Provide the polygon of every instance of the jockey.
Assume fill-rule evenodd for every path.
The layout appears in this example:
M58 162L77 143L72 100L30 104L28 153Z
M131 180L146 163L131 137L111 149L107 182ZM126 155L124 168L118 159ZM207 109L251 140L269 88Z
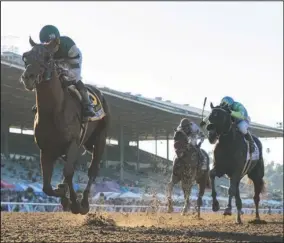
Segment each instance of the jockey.
M97 116L93 109L93 105L91 101L87 92L87 89L82 81L81 73L82 61L82 54L80 50L75 43L70 37L66 36L60 36L60 32L55 26L51 25L45 25L41 30L39 36L41 43L47 43L54 39L58 39L58 44L56 48L55 47L54 60L65 62L69 68L68 73L73 77L75 82L74 84L77 89L82 96L83 114L85 118ZM46 78L48 81L51 77L51 72L47 72Z
M255 149L254 145L254 141L252 136L248 129L250 124L250 119L248 115L248 113L246 109L241 103L234 101L231 97L227 96L221 100L220 106L227 106L229 107L231 111L231 115L235 120L239 131L243 134L245 138L249 143L250 154L251 153L253 153Z
M185 118L183 118L177 128L177 130L181 130L187 135L189 143L198 149L199 158L201 163L201 170L206 170L207 168L207 159L205 155L202 152L200 148L205 139L205 135L204 134L198 126L198 125L193 122L190 122L189 119ZM197 145L197 140L200 139L200 141Z
M246 109L241 103L234 101L231 97L227 96L221 100L220 106L227 106L231 111L231 115L235 120L239 131L243 134L245 138L249 143L249 150L252 154L255 150L254 141L251 134L248 129L250 124L250 119L248 115L248 113ZM206 124L209 117L208 117L203 120L200 125L203 127Z

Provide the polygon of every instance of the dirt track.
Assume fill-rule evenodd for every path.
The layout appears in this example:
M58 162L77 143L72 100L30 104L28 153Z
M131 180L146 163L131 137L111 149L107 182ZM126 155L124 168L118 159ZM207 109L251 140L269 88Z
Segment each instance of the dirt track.
M253 216L243 216L244 225L235 225L233 216L225 218L221 215L215 214L203 214L203 220L198 220L191 216L187 216L183 217L178 214L145 214L141 213L125 214L120 213L104 214L97 214L91 213L86 216L78 215L73 215L69 213L1 213L1 242L213 242L211 241L232 242L240 241L249 242L283 242L283 215L262 216L267 222L267 224L253 224L247 223Z

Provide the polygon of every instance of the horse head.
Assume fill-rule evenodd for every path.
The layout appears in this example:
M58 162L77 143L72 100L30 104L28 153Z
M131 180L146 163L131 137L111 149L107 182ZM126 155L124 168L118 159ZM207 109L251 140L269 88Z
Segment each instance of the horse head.
M44 79L44 75L47 70L53 70L54 66L53 55L58 47L58 42L56 39L49 42L45 44L38 44L33 41L30 36L29 42L32 47L30 51L23 53L22 59L25 65L25 70L21 76L21 81L24 85L27 90L31 91L35 89L37 84L39 84L46 79Z
M211 144L215 143L219 136L227 135L230 131L232 127L232 123L231 112L228 106L215 106L211 103L210 105L212 110L210 114L208 119L210 123L207 127L208 133L209 131L209 141Z

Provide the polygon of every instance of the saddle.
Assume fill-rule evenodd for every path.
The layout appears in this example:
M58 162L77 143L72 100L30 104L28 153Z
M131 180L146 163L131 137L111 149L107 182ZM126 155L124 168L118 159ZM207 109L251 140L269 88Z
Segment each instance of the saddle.
M75 86L76 80L72 79L73 78L69 76L69 72L68 69L58 65L56 65L56 69L59 76L59 81L60 79L63 88L67 88L67 89L71 96L78 100L81 105L82 99L82 97L80 93L76 88ZM94 121L102 119L106 114L103 108L102 102L100 98L97 93L92 89L95 89L87 86L89 85L86 85L88 95L93 104L94 110L97 115L97 116L91 118L89 121Z

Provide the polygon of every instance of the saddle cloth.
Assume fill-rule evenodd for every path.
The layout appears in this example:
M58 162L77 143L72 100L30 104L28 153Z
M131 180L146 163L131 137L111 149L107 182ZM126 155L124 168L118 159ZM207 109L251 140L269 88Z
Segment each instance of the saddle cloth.
M250 155L249 150L249 145L248 141L245 140L245 141L247 145L247 153L246 162L242 172L242 176L240 177L243 177L256 165L258 160L259 160L259 149L255 142L254 141L255 151L251 154L253 155Z
M94 112L96 113L96 116L88 119L90 120L88 121L92 121L101 120L106 115L101 101L95 92L92 92L87 86L87 90L90 100L92 100ZM73 93L76 97L81 103L82 98L80 94L77 89L76 89L74 85L69 85L71 86L68 86L69 91Z

